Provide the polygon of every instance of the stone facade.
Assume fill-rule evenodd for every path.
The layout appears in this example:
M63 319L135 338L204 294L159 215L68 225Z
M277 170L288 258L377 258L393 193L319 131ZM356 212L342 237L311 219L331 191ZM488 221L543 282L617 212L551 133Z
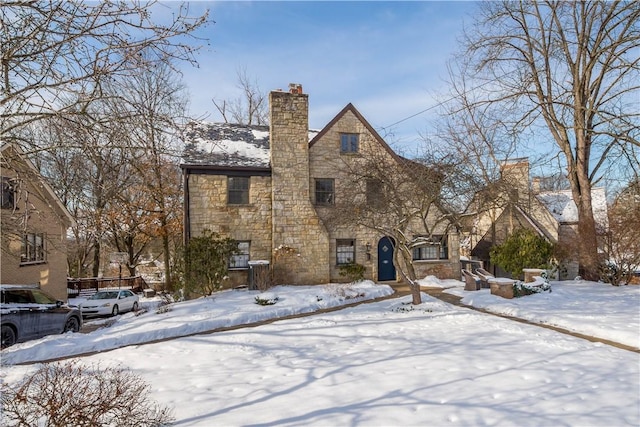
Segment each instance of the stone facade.
M503 180L510 187L495 195L485 207L478 210L468 217L469 221L465 231L465 237L467 244L465 255L483 262L485 267L497 276L510 276L497 266L491 264L489 252L492 246L501 244L514 230L525 228L533 231L559 247L564 256L557 274L559 279L574 279L578 273L577 251L575 243L577 237L577 212L570 190L541 192L538 180L529 181L529 160L523 157L504 164L501 171ZM606 196L603 188L595 188L591 190L594 203L594 215L599 228L605 230L607 226L607 209Z
M67 301L67 272L66 233L73 220L68 212L56 197L52 190L44 181L32 164L16 146L10 144L2 145L2 159L0 171L3 181L9 179L13 189L13 207L5 206L1 209L2 239L2 246L0 280L4 284L37 284L47 293L62 301ZM37 254L37 260L30 260L25 256L24 235L43 237L42 247L45 252Z
M265 260L270 262L276 283L299 284L322 284L349 280L341 276L337 260L337 242L341 240L352 242L355 262L366 267L365 277L378 281L380 265L377 252L378 244L385 236L362 226L335 224L330 221L332 207L316 203L316 179L330 179L335 183L334 198L345 197L348 170L369 152L382 153L383 161L396 166L399 159L350 103L320 132L310 133L308 126L308 95L303 93L299 85L292 85L289 91L274 91L269 94L270 114L268 162L256 161L239 152L230 155L230 147L220 150L224 155L215 153L218 148L212 139L208 151L191 152L182 165L185 178L185 237L200 235L206 228L239 241L250 241L250 260ZM456 232L442 226L433 232L448 234L449 255L447 259L414 262L419 278L431 274L443 278L458 278L460 273L459 254L459 240ZM228 205L228 176L250 176L250 197L248 205ZM343 133L360 135L360 153L341 153L341 137ZM234 270L227 286L245 285L248 280L247 270ZM215 133L215 139L227 138L231 130L212 132L202 131L191 138L200 142L204 135ZM252 140L247 147L259 157L266 145Z
M308 96L297 91L291 92L271 92L269 98L270 104L271 148L270 146L272 177L272 230L273 248L286 247L292 248L299 254L287 263L295 260L293 265L278 265L281 260L273 259L273 269L286 268L297 272L296 281L301 284L329 283L329 242L328 233L311 202L309 186Z

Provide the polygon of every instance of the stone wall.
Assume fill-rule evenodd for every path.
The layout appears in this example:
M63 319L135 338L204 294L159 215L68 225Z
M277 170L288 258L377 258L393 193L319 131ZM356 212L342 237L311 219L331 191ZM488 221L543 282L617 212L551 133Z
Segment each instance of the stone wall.
M310 171L309 184L312 199L315 203L315 179L334 178L335 203L345 207L354 199L365 198L366 194L353 189L353 185L363 185L362 178L351 176L363 171L363 164L374 158L381 163L389 165L389 171L397 170L397 160L388 149L351 110L347 109L311 146L309 156ZM369 227L354 225L345 226L340 220L334 221L332 217L339 214L334 206L316 206L316 210L327 226L331 247L331 282L346 281L339 274L339 269L336 263L336 239L356 239L355 250L356 262L366 267L366 278L378 281L378 258L377 249L379 240L385 236ZM460 269L459 258L459 238L454 232L449 239L449 259L422 262L414 264L418 278L431 274L444 278L459 278ZM360 135L359 153L341 153L339 136L343 133L355 133ZM414 221L410 228L417 234L425 234L421 223ZM434 230L435 234L447 234L446 223ZM437 214L435 210L430 217L431 223L435 223ZM400 278L399 271L396 276Z
M346 179L353 162L358 160L358 155L340 153L340 133L355 133L360 134L361 149L366 148L361 143L373 139L364 125L354 114L348 111L333 124L320 139L316 141L310 150L309 156L310 172L308 186L311 192L311 199L315 202L315 179L331 178L335 180L335 192L336 202L340 202L339 198L344 197ZM377 281L377 243L382 236L364 227L332 225L328 219L333 213L333 207L316 206L315 208L327 224L330 242L330 277L332 282L343 282L348 279L340 276L336 258L336 239L355 239L355 262L366 267L365 278ZM367 243L371 249L367 252Z
M309 182L308 97L299 90L287 92L274 91L269 94L270 108L270 148L272 175L272 233L274 250L282 246L290 247L297 252L297 257L287 260L286 265L274 256L272 266L274 270L287 270L292 273L291 278L297 284L317 284L329 282L329 239L327 231L310 201Z
M271 178L267 176L250 176L249 205L227 205L227 175L212 175L190 174L189 179L189 205L191 236L201 236L204 230L209 230L231 238L235 240L250 241L250 260L270 260L272 255L271 222ZM230 271L230 282L225 287L235 286L247 284L247 269Z

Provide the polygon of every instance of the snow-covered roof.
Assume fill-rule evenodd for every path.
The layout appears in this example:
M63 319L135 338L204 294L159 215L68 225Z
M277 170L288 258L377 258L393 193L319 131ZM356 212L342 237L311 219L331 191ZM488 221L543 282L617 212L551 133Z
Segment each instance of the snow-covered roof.
M269 126L243 125L225 123L191 122L187 127L185 134L185 147L182 158L182 163L190 165L211 165L227 167L239 166L252 167L269 167Z
M577 207L574 201L570 190L563 191L543 192L535 196L542 202L557 221L561 223L569 223L578 221L578 214ZM592 205L595 222L600 226L606 227L608 223L606 194L605 189L600 187L592 188Z
M191 122L187 127L185 134L185 147L182 158L182 165L201 165L227 167L253 167L270 168L270 142L269 126L259 125L245 125L225 123ZM308 137L310 141L318 132L310 129Z

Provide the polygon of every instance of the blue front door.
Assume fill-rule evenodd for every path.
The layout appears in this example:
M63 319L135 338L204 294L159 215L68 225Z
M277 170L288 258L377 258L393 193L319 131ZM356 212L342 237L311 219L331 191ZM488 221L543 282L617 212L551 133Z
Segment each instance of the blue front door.
M396 279L396 270L393 263L394 244L392 239L389 237L383 237L378 243L378 281L388 281Z

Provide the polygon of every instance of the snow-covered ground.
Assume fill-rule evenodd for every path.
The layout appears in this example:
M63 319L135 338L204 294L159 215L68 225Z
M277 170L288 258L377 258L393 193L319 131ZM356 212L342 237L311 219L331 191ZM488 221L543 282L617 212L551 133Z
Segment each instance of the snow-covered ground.
M448 304L424 294L421 306L410 306L410 297L396 298L301 318L283 320L261 326L192 336L146 345L134 345L107 352L106 348L287 315L389 294L390 288L368 282L355 289L333 286L278 287L265 296L279 299L274 306L255 305L256 291L224 291L213 297L176 304L171 311L158 315L153 308L137 317L132 314L120 315L111 326L86 334L66 334L17 345L1 352L3 381L16 382L37 366L12 366L16 363L89 351L102 352L82 359L83 363L126 366L151 384L150 398L173 408L177 425L428 425L609 426L640 425L640 354ZM509 300L490 295L489 291L464 292L462 282L428 278L421 282L426 286L453 287L446 291L463 296L466 303L634 346L640 347L640 286L615 287L591 282L553 282L553 292ZM347 293L357 298L339 298Z

